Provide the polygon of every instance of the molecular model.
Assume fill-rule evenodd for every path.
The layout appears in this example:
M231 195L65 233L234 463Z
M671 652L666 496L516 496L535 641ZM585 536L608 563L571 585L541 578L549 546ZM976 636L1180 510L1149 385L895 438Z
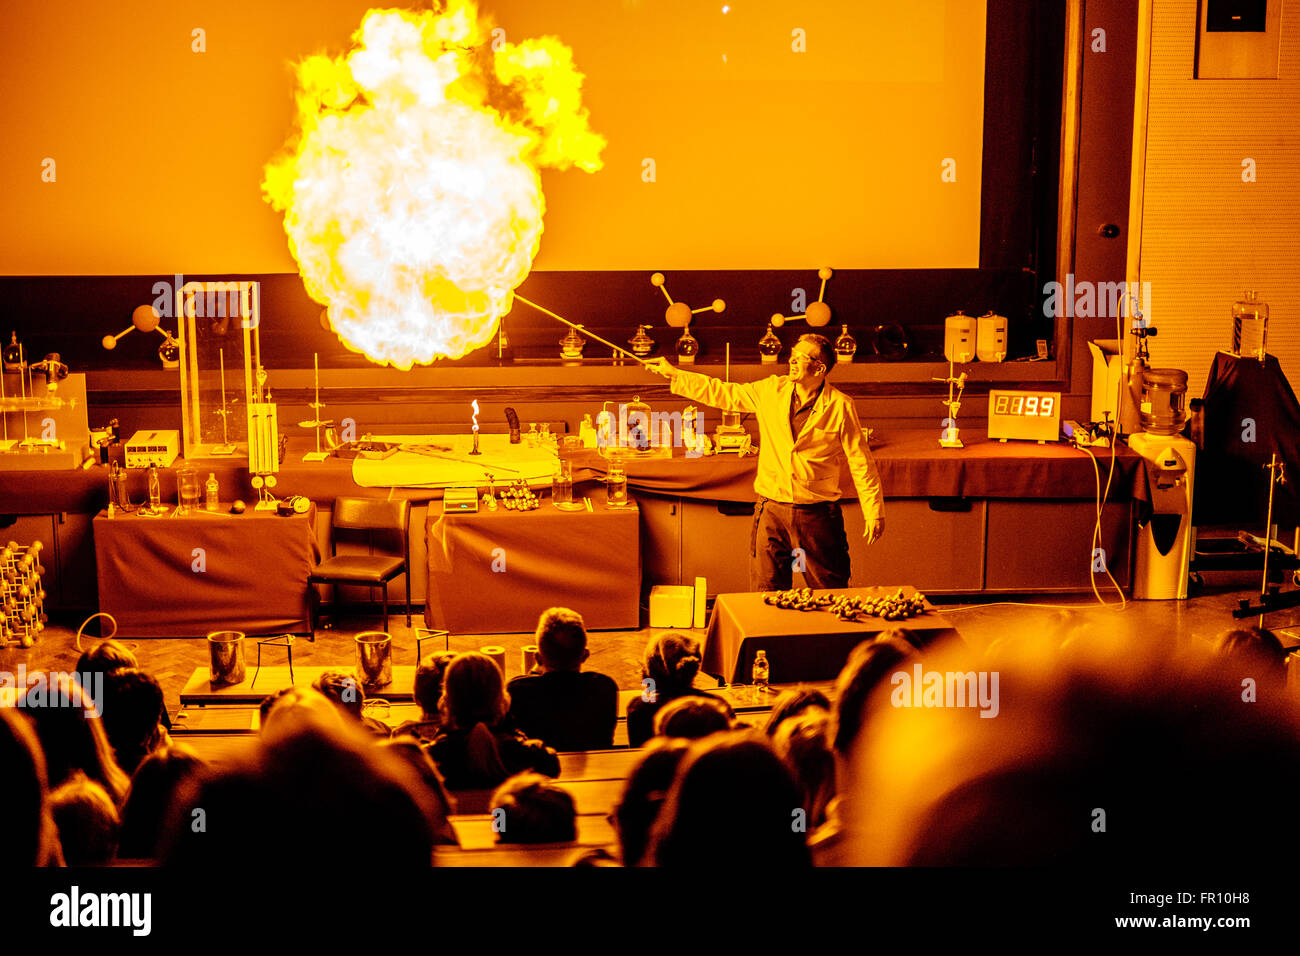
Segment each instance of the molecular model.
M773 315L770 320L772 325L779 328L787 321L797 320L801 318L805 319L810 327L819 327L827 325L831 318L831 310L829 305L824 302L826 283L833 274L831 268L823 267L818 272L821 283L818 299L814 302L807 304L805 314L787 317L779 313Z
M41 585L41 576L45 569L39 562L39 555L43 545L38 540L29 546L21 546L12 540L0 552L0 647L16 641L24 647L31 647L37 634L42 631L47 618L43 611L43 604L46 594Z
M651 277L652 285L659 287L670 304L665 312L665 320L670 327L684 328L688 326L693 314L711 310L720 313L725 310L725 302L721 299L715 299L710 305L692 310L685 302L674 301L667 290L665 276L661 273L655 272Z

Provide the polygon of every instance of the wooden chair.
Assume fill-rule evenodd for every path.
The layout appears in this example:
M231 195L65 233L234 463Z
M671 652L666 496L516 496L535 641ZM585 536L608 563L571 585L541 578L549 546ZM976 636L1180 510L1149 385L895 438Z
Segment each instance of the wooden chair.
M310 583L348 584L370 587L372 596L376 587L383 586L383 630L388 631L388 583L399 574L406 574L406 622L411 627L409 520L410 501L341 497L335 500L332 519L331 556L318 564L311 573ZM337 554L339 537L366 539L370 550L365 554ZM315 632L316 598L313 586L312 628Z

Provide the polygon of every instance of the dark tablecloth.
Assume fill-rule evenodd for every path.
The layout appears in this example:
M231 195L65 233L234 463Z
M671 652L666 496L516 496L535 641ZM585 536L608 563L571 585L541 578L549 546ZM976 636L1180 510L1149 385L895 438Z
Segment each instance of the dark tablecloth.
M875 434L871 447L887 498L967 497L972 498L1095 498L1096 488L1093 466L1086 453L1064 445L989 440L982 431L962 429L963 449L943 449L938 445L938 427L925 430L898 430ZM668 495L726 501L753 501L757 456L738 457L733 454L688 459L682 449L671 459L622 459L631 488ZM1147 481L1139 457L1122 446L1116 449L1116 470L1111 498L1144 497ZM603 477L610 463L598 451L586 450L565 455L573 462L575 481ZM840 486L846 498L855 499L857 494L846 466L842 471ZM1109 449L1095 449L1105 468L1109 464Z
M834 679L855 645L876 633L896 627L908 628L925 643L957 634L951 623L932 608L909 621L891 622L873 616L860 623L845 622L829 612L785 609L764 604L762 592L718 594L708 624L702 670L725 681L750 684L755 652L765 649L770 665L770 682L777 683ZM896 593L899 587L878 587L819 590L814 594L845 594L865 597ZM902 587L905 596L915 593L915 588Z
M517 633L534 631L540 612L551 606L566 606L580 613L589 629L636 629L639 625L640 579L639 509L633 504L623 509L608 509L597 503L594 511L561 512L545 499L540 509L527 512L499 511L444 515L432 507L426 522L429 574L425 620L429 627L445 628L455 633Z
M272 512L247 512L241 515L198 513L181 517L97 516L93 523L101 611L114 615L119 635L139 637L195 637L226 628L251 634L304 633L310 631L309 575L319 556L314 530L315 508L305 514L281 517ZM203 570L195 570L200 556Z
M966 447L957 451L938 447L938 427L927 429L902 429L877 432L871 443L887 498L961 497L984 498L1094 498L1095 488L1092 467L1085 453L1060 445L989 441L980 430L962 428ZM626 460L630 489L703 500L752 501L757 457L738 458L735 454L689 459L677 448L674 459ZM107 505L107 468L97 467L64 471L0 471L0 514L95 513ZM359 488L352 479L351 462L332 458L320 463L303 463L302 454L315 446L310 439L293 438L279 473L277 496L304 495L320 506L330 506L338 496L402 497L417 503L442 499L441 488ZM193 463L203 482L211 472L217 476L223 501L238 497L253 500L245 459L198 459ZM1146 481L1139 457L1119 447L1111 500L1146 496ZM573 462L575 481L603 478L609 463L597 451L563 453ZM129 488L135 502L145 499L145 472L136 470L129 474ZM175 500L174 471L162 471L164 499ZM846 496L853 499L857 494L845 469L840 484ZM1097 449L1104 463L1108 462L1109 450Z
M1275 355L1267 355L1265 363L1218 352L1211 369L1204 394L1204 449L1198 452L1194 487L1196 524L1237 524L1257 531L1265 522L1269 491L1268 472L1263 468L1275 452L1286 467L1287 483L1274 488L1274 523L1287 527L1300 524L1300 405Z

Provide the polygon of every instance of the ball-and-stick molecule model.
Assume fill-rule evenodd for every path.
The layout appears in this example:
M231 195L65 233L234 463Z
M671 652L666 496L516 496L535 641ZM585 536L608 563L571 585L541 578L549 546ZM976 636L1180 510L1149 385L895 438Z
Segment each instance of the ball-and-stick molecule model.
M686 303L679 301L674 301L666 288L666 279L662 273L657 272L651 275L651 283L662 291L669 303L665 313L665 319L668 325L672 327L683 328L688 326L693 314L711 310L720 313L725 310L725 302L721 299L715 299L710 305L692 310Z
M832 269L823 266L818 272L821 283L818 299L808 304L803 314L788 317L778 313L771 316L771 324L775 327L780 327L787 321L794 321L802 318L806 320L809 326L816 327L826 326L831 321L831 309L824 301L824 295L827 281L833 274Z
M29 546L22 546L11 540L0 552L0 648L14 641L25 647L31 647L36 636L43 630L45 621L44 604L46 593L42 587L41 576L45 569L40 563L41 542L37 541Z
M116 335L106 335L101 341L102 346L108 350L114 349L121 338L133 330L138 330L144 333L153 332L156 328L163 336L167 343L178 345L173 336L160 326L161 317L154 305L140 305L132 312L132 324Z

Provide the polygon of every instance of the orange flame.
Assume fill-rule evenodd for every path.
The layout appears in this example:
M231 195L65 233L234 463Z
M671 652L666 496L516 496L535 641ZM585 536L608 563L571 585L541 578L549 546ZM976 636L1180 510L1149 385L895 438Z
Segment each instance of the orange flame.
M472 401L473 419L473 431L477 432L479 428L478 421L479 405L476 399Z
M540 244L544 205L538 168L600 170L604 138L590 130L580 96L583 77L574 66L571 51L552 36L512 43L491 40L492 26L471 0L448 0L444 11L371 10L365 15L347 55L311 55L297 64L297 128L285 151L265 167L265 199L284 216L284 227L309 295L328 307L329 322L346 346L376 361L404 369L442 357L459 357L487 343L512 304L512 292L527 275Z

